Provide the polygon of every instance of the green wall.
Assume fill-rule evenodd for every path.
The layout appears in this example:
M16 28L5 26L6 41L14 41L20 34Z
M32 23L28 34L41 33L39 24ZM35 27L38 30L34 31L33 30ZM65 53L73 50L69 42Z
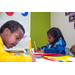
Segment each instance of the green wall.
M31 12L31 25L30 34L31 38L32 48L34 48L34 40L35 42L37 47L41 47L42 46L47 45L48 41L47 40L47 31L50 29L51 25L51 20L50 16L51 18L51 13L49 12Z

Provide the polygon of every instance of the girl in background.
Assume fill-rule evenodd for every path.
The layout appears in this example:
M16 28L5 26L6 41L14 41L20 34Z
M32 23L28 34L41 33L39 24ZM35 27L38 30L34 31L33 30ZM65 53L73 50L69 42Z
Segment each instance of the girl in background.
M50 53L58 53L65 54L65 51L66 43L62 34L60 30L61 29L59 29L55 27L54 27L50 29L49 29L47 33L48 40L48 44L47 45L40 48L38 48L36 49L35 47L34 51L37 52Z

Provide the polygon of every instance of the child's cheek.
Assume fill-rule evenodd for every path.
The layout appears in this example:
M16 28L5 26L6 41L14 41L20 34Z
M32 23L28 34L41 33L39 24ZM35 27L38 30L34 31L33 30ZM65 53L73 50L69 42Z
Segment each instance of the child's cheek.
M15 38L11 38L10 37L9 42L12 43L16 42L16 39Z

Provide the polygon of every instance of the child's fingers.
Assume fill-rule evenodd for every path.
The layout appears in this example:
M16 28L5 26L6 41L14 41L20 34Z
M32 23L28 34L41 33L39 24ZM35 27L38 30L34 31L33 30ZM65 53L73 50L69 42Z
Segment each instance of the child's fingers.
M38 51L36 50L38 49L34 48L34 52Z
M32 62L35 62L36 60L34 55L32 54L30 54L32 58Z

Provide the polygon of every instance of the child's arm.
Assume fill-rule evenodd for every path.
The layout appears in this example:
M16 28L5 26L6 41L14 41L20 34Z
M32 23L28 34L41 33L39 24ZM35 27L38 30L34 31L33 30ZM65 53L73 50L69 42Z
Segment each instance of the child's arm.
M4 45L1 41L0 39L0 62L30 62L35 61L35 59L34 55L30 55L26 56L23 54L19 55L21 56L16 55L13 53L9 53L4 50Z
M71 47L70 51L75 55L75 44Z
M0 61L5 62L34 62L35 60L35 59L34 55L29 55L25 56L24 54L19 55L21 56L16 55L13 53L3 52L5 53L1 53L0 56Z
M47 46L43 46L43 47L34 48L34 52L42 52L42 49Z
M62 45L58 45L54 48L50 48L44 47L43 49L43 53L61 53L64 49L65 51L65 47Z
M0 62L32 62L33 61L34 63L35 59L34 55L30 55L26 56L23 54L19 55L21 56L16 55L13 53L9 53L4 50L4 49L0 44Z

